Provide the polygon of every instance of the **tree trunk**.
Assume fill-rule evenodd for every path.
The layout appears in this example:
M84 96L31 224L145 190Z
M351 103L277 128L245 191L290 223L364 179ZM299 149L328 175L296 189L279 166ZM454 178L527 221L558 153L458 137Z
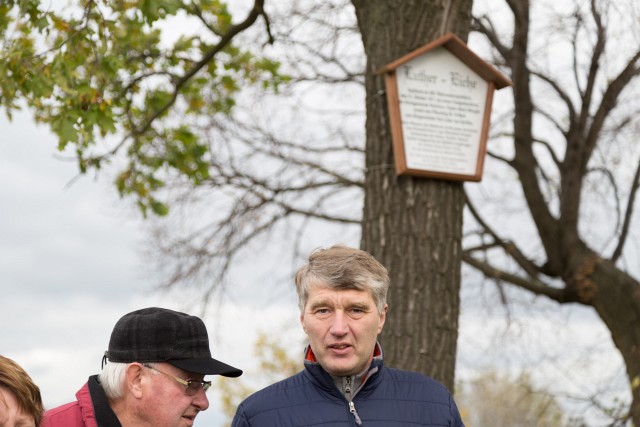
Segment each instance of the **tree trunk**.
M466 40L470 25L472 0L353 0L368 62L366 73L366 97L367 101L365 198L361 247L371 253L389 269L391 282L387 320L381 339L387 365L420 372L435 378L453 391L458 327L461 251L462 216L464 201L461 183L410 177L397 177L395 172L383 77L376 71L391 61L450 31Z
M635 426L640 426L640 349L638 345L640 341L640 283L616 267L609 261L592 255L583 262L581 269L572 275L571 281L566 281L570 288L576 289L580 296L587 299L587 303L593 306L611 333L613 341L624 359L632 395L632 401L630 411L630 417Z

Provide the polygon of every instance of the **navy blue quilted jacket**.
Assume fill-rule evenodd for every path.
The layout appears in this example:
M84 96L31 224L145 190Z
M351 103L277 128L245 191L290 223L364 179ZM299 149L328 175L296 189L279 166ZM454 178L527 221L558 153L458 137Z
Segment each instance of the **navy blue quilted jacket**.
M421 374L383 367L382 355L373 359L372 368L376 372L369 376L364 384L353 400L351 407L344 395L338 390L329 374L325 372L317 362L306 360L304 370L293 376L270 386L254 394L241 403L232 422L232 427L299 427L308 426L337 427L344 426L383 427L418 426L441 427L464 427L457 408L449 392L438 382Z

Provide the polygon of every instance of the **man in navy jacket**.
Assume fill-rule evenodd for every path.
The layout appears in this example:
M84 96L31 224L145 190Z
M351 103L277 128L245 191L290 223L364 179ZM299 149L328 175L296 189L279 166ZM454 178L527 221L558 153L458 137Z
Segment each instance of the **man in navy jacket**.
M457 408L449 392L441 384L421 374L384 367L382 350L376 339L383 328L388 307L386 298L389 282L387 270L367 252L343 246L334 246L327 249L316 250L310 255L308 263L297 271L295 281L299 302L301 324L309 339L309 345L305 351L304 371L270 386L254 394L241 403L233 420L232 427L360 426L375 427L413 426L464 427Z

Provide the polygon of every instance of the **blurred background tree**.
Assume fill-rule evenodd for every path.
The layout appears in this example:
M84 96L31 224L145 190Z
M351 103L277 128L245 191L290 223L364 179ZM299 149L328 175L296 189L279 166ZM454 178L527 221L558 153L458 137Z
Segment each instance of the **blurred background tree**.
M456 399L463 417L463 421L467 427L565 427L569 426L563 411L553 396L544 390L536 390L529 377L525 374L513 379L509 378L505 373L489 371L463 387L456 390Z
M282 346L278 337L271 336L267 333L260 332L254 347L254 352L256 364L250 369L258 373L252 377L250 386L242 377L235 379L220 377L216 379L218 387L222 395L223 410L229 426L241 401L248 396L266 386L298 373L302 368L302 350L299 351L300 359L291 357L291 351ZM255 382L255 377L260 378L260 383Z

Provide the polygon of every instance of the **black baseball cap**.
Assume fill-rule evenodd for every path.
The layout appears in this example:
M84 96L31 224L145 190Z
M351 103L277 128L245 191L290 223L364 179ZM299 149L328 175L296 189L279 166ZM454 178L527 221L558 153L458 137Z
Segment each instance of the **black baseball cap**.
M116 324L111 335L108 350L105 355L111 362L129 363L134 362L165 362L189 372L208 375L220 375L228 377L237 377L243 374L241 370L226 364L211 357L208 336L205 324L200 318L183 313L163 308L151 307L131 312L123 316Z

